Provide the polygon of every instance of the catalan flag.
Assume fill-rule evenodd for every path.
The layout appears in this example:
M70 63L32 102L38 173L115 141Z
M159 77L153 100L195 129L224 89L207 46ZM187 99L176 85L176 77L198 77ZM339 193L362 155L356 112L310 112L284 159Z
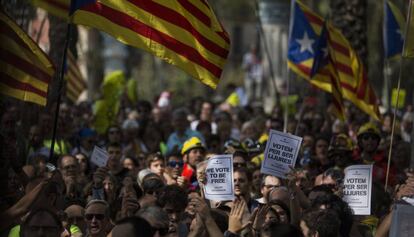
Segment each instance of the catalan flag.
M69 12L71 1L72 0L32 0L32 4L35 6L43 9L49 13L55 16L68 20L69 18Z
M70 50L68 50L67 63L67 70L65 74L66 81L66 94L68 98L69 99L73 102L76 102L79 96L87 87L86 82L77 64L77 60L76 59L73 55Z
M56 70L52 63L46 55L34 41L10 18L3 12L0 11L0 72L0 93L25 101L36 103L45 106L47 102L48 87Z
M290 33L288 55L288 65L290 69L304 78L314 85L328 92L332 92L332 82L330 67L324 67L318 70L318 74L312 75L312 69L315 59L316 43L321 34L322 29L324 24L324 20L304 5L298 1L294 1L292 8L291 32ZM368 81L365 70L360 60L346 39L339 30L334 27L330 23L326 23L327 26L329 54L331 58L331 62L334 69L339 80L343 98L348 99L359 108L374 118L379 120L379 112L377 107L375 94Z
M212 88L216 88L218 83L229 52L230 41L227 34L214 14L206 0L155 0L151 1L145 0L73 0L71 8L71 18L74 23L94 27L107 33L124 43L147 51L178 67Z
M405 25L405 20L403 15L399 9L390 1L386 0L384 6L384 26L383 33L384 41L385 57L390 58L401 55L404 41L403 37Z

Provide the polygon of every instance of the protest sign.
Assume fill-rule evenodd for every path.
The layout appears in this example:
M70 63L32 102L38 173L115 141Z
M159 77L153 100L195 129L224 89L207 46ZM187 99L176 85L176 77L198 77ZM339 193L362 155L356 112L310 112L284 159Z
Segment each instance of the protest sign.
M290 167L294 167L295 165L298 153L302 140L302 138L294 135L288 134L273 130L271 130L264 154L264 160L261 167L261 173L273 175L282 178L286 178L286 174L290 171Z
M216 155L209 159L206 169L207 183L204 187L205 198L211 200L219 201L230 200L234 200L233 175L233 160L232 155Z
M394 209L393 212L392 220L389 235L391 237L409 237L414 236L414 226L412 223L412 221L414 217L414 206L411 205L397 204Z
M105 167L109 158L109 156L107 152L103 149L99 147L95 146L91 156L91 162L99 167Z
M343 200L349 204L355 215L370 215L371 203L372 174L372 165L354 165L348 167L344 170L345 174L343 196Z

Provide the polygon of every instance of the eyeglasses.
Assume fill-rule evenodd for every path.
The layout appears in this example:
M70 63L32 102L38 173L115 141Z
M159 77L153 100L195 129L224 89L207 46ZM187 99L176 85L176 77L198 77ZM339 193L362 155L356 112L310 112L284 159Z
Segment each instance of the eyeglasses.
M183 167L184 164L183 161L169 161L168 164L169 167L171 167L175 168L177 166L181 167L179 168Z
M92 220L95 216L95 219L99 220L103 220L105 217L105 215L103 214L85 214L85 219L88 220Z

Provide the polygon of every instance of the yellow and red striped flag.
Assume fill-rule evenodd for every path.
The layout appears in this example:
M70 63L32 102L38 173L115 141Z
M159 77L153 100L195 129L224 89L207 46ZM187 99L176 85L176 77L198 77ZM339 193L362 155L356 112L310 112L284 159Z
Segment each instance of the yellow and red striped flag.
M45 106L47 102L48 87L55 72L54 66L45 53L41 49L12 19L7 16L4 12L0 11L0 72L0 93L25 101L36 103Z
M68 20L69 18L69 12L71 1L72 0L32 0L32 4L35 6L43 9L49 13L55 16Z
M229 52L230 41L227 34L210 7L206 0L129 0L73 0L71 8L71 18L73 23L89 26L104 31L124 43L147 51L178 67L189 74L212 88L216 88L218 83Z
M67 70L65 74L65 77L67 81L66 84L66 92L67 98L71 100L72 102L76 102L80 95L87 87L86 82L77 64L77 60L76 59L73 55L70 50L68 50L67 63Z

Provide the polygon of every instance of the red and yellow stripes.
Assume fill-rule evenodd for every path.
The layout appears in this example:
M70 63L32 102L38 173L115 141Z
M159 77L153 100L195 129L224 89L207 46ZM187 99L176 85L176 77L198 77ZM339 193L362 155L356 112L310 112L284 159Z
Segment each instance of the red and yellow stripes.
M33 102L42 105L46 105L47 99L48 86L55 72L54 66L44 52L38 46L15 22L2 12L0 12L0 41L2 42L0 45L0 93L14 97L21 100Z
M86 82L80 71L79 67L78 67L76 59L70 51L68 49L68 56L67 60L68 68L65 77L67 81L66 86L66 94L69 99L73 102L76 102L79 96L87 87Z
M122 42L148 51L176 66L213 88L216 88L229 52L229 41L227 35L206 2L198 0L155 0L151 1L141 0L101 0L86 5L75 11L72 18L74 23L94 27L110 34Z
M33 5L37 7L41 8L53 15L64 19L69 19L69 12L71 0L32 0Z

